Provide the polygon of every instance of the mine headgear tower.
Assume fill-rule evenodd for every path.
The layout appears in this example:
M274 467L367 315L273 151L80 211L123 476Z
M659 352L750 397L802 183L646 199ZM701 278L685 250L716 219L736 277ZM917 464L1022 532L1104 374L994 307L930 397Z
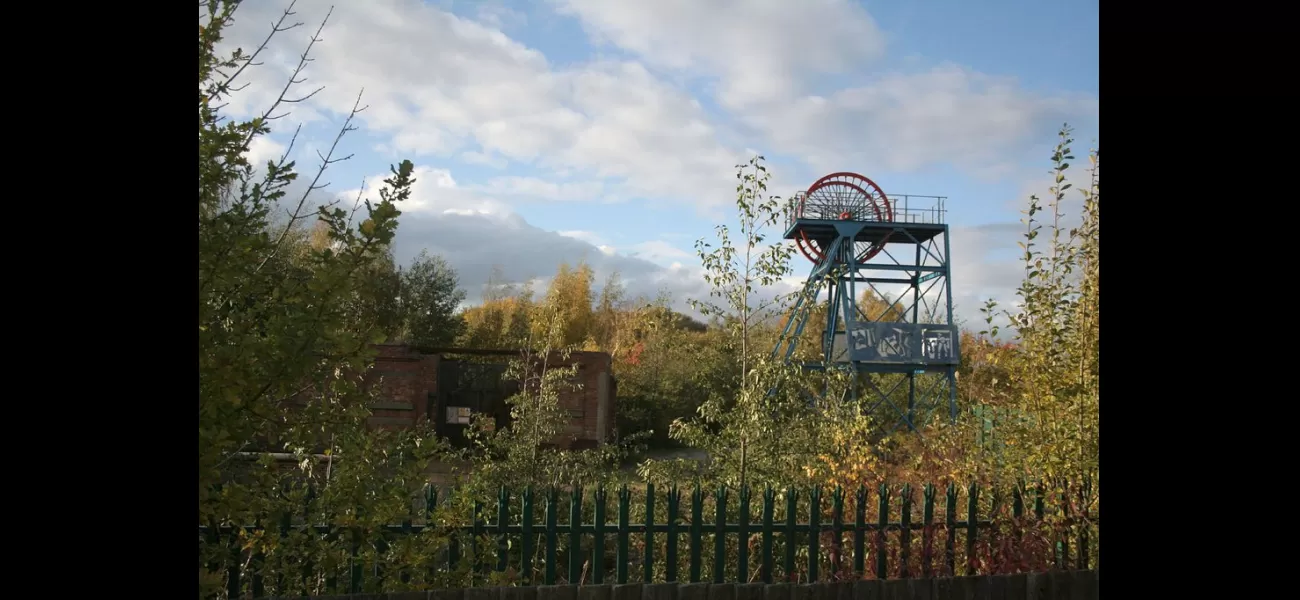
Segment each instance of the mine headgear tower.
M821 358L801 361L805 369L846 369L856 374L851 392L867 411L892 430L902 425L913 431L944 405L951 420L957 417L955 372L959 364L959 333L953 319L949 233L943 197L906 195L889 198L873 181L858 174L842 172L824 176L795 197L784 237L794 241L800 253L814 264L773 356L796 361L796 348L812 315L825 306L826 322L821 338ZM817 300L822 289L828 291L825 305ZM859 292L872 292L860 303ZM867 311L872 306L885 308Z

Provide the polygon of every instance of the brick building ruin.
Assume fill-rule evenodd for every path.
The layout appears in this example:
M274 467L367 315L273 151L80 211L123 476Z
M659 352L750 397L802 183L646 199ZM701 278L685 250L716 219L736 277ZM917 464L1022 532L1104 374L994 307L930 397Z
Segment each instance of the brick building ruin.
M510 360L521 358L519 350L426 349L396 344L379 345L374 367L366 378L380 385L379 399L372 405L371 425L381 427L409 427L422 418L431 418L438 434L456 444L465 444L464 435L472 416L482 414L494 416L497 428L509 425L509 408L505 401L519 390L518 382L504 381L502 376ZM557 355L550 357L549 364L578 367L574 381L580 388L560 391L560 404L569 414L569 425L554 442L555 446L574 449L597 447L611 439L614 427L614 402L616 387L610 354L602 352L572 352L565 362Z

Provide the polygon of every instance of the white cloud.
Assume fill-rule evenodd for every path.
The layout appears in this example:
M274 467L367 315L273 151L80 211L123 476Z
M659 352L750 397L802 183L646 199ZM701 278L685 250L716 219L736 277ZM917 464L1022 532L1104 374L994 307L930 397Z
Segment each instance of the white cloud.
M657 79L639 63L606 60L564 69L553 68L542 54L515 41L491 26L458 17L415 0L377 0L363 4L338 4L314 51L302 92L325 86L312 100L294 106L294 118L306 122L347 113L362 88L367 109L358 118L369 134L388 136L386 148L411 157L461 155L471 160L499 166L501 159L616 180L625 196L667 197L702 205L727 199L701 191L728 190L738 154L722 146L698 103L684 92ZM261 67L249 70L253 85L233 99L227 110L233 115L246 114L271 102L328 6L323 0L300 0L294 18L309 25L279 35ZM245 3L229 33L227 46L254 47L278 13L280 3Z
M951 227L952 248L949 253L952 272L953 299L959 319L965 321L968 327L978 330L982 317L979 310L987 299L994 299L1003 307L1010 306L1015 299L1015 291L1023 279L1023 265L1018 259L1018 243L1024 227L1018 223L1002 223L969 227Z
M660 264L668 263L680 265L681 261L695 259L694 255L678 248L662 240L652 240L633 245L630 249L630 254Z
M686 300L707 294L707 289L697 269L670 269L641 258L621 254L598 235L586 230L547 231L534 226L493 198L455 187L453 175L445 170L422 165L415 168L416 181L410 198L397 207L403 211L395 244L395 256L400 263L407 263L422 249L443 256L457 271L470 303L477 302L494 266L500 266L505 279L510 282L533 282L539 293L562 261L574 264L583 260L592 267L598 282L617 270L631 295L642 295L653 298L661 291L671 292L678 309L688 311ZM357 190L339 193L343 201L350 202L357 196ZM384 177L369 177L367 188L373 190Z
M490 156L481 152L471 151L466 151L459 155L460 160L468 164L473 164L487 166L496 169L503 169L509 164L506 159L496 156Z
M480 195L460 188L449 170L420 165L413 170L414 182L410 198L398 207L404 214L404 218L408 215L449 214L490 216L504 223L510 222L512 218L517 218L505 204L489 196ZM384 174L367 178L363 188L339 192L340 197L351 199L361 196L374 197L382 183L389 175Z
M876 67L885 50L884 36L859 3L851 0L810 0L802 3L783 0L665 0L653 3L600 0L552 0L563 12L576 16L595 41L619 47L662 69L717 79L716 99L763 139L764 146L797 156L818 172L841 170L850 164L859 169L909 171L937 164L953 163L978 177L994 178L1008 174L1025 158L1022 151L1048 128L1065 121L1096 120L1098 109L1096 96L1031 94L1011 78L990 76L951 64L910 72L881 72ZM851 86L826 93L816 91L826 74L843 74Z
M490 179L485 185L471 188L486 193L528 197L534 199L554 201L577 201L590 200L603 196L604 186L600 181L566 182L555 182L533 177L503 176Z
M605 240L599 235L593 232L580 230L569 230L565 231L557 231L559 235L575 239L586 242L590 244L599 246L605 244Z
M523 13L502 5L498 0L478 0L477 15L478 20L482 22L502 30L513 29L525 26L528 18Z
M868 85L838 91L826 97L807 96L780 107L750 113L746 118L751 125L765 132L774 146L798 155L811 165L825 170L846 164L865 165L877 170L909 171L949 162L976 174L989 175L1015 168L1026 158L1025 150L1041 141L1042 132L1066 120L1076 120L1097 113L1096 98L1036 95L1021 89L1014 79L990 76L951 64L917 73L892 73L881 76Z
M265 135L256 137L250 142L248 151L245 156L251 166L257 169L263 169L268 162L279 160L286 150L286 146L274 140L270 137Z
M787 97L811 76L848 72L862 63L874 61L884 53L884 36L860 4L849 0L810 0L802 2L783 0L662 0L655 2L616 2L608 0L552 0L561 12L576 16L596 42L614 45L660 67L719 79L719 96L724 105L736 108Z

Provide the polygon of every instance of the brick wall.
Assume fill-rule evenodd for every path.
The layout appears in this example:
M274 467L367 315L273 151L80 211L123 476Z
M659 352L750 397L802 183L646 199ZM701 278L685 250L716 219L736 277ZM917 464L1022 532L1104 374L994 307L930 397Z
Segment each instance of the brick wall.
M376 427L408 427L421 418L440 419L445 415L429 414L431 395L437 397L439 364L446 359L440 354L426 354L405 345L380 345L373 370L368 375L368 380L381 382L380 398L372 407L374 415L369 422ZM611 438L613 429L614 386L611 373L612 363L610 356L602 352L573 352L565 364L578 366L574 382L580 385L579 389L561 391L560 406L569 412L570 422L561 436L554 441L562 447L589 447ZM513 356L499 356L500 361L509 361Z
M602 394L612 396L612 392L602 380L610 377L611 359L608 354L600 352L575 352L570 355L571 364L577 364L576 382L581 389L561 391L560 405L570 412L571 421L565 431L562 439L556 443L571 445L568 441L574 439L593 442L598 440L607 439L612 431L612 397L608 401L606 409L609 413L602 418L601 399Z
M406 346L390 345L380 345L373 370L367 376L371 382L378 378L383 383L379 401L372 405L373 416L370 421L372 425L383 427L410 427L417 419L428 418L428 395L437 393L437 373L442 357L436 354L425 355Z

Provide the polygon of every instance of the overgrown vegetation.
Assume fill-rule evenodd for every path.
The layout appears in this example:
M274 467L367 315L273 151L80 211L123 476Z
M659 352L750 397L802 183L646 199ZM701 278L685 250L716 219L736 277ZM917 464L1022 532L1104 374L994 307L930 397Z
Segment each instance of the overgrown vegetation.
M204 528L199 568L203 597L221 594L234 543L240 567L276 580L276 595L324 594L333 574L360 565L398 569L402 576L365 579L375 592L474 583L467 562L452 570L432 568L454 555L452 529L467 524L473 500L490 501L501 487L535 486L539 497L553 486L609 487L629 479L618 467L633 445L700 450L708 459L642 459L637 479L666 486L846 487L932 483L1005 489L1040 480L1070 507L1034 527L1011 521L1018 547L987 545L972 549L985 571L1041 567L1061 532L1088 526L1074 517L1097 512L1099 380L1099 159L1092 149L1086 183L1077 189L1067 176L1073 157L1071 131L1064 127L1052 159L1056 179L1046 203L1032 196L1025 211L1024 278L1014 310L987 304L984 331L963 333L959 389L962 417L952 424L938 419L918 433L882 436L874 421L841 393L849 383L842 375L807 373L769 355L790 312L787 298L768 299L756 293L790 273L791 248L768 239L790 205L767 194L768 173L760 156L737 168L738 239L725 226L696 246L714 293L707 299L688 299L708 323L674 312L672 297L629 298L616 272L594 289L596 275L588 264L562 265L542 294L494 275L479 305L465 309L457 274L442 258L422 253L408 268L396 265L391 248L415 172L409 160L395 164L374 197L312 205L323 172L338 160L327 152L308 183L287 156L260 166L248 163L248 147L296 98L292 78L276 101L248 121L226 119L220 108L265 48L218 57L213 50L233 17L236 2L204 2L199 34L199 524ZM476 418L468 450L454 450L438 439L427 422L399 432L366 427L374 394L364 380L381 342L522 350L506 376L520 385L509 401L511 427ZM616 414L619 443L583 453L546 449L567 423L559 398L574 385L567 357L577 349L609 352L619 381ZM463 466L460 492L451 503L414 510L429 493L429 465L436 462ZM858 303L872 317L897 309L885 299L867 292ZM384 537L383 527L407 521L431 525L418 534ZM1009 499L980 498L981 514L1007 513ZM544 557L535 539L517 552ZM809 319L812 332L826 313L823 305ZM631 519L645 519L644 504L633 503ZM338 134L351 131L361 100ZM998 318L1005 318L1015 331L999 332ZM508 516L518 520L520 505L512 501ZM655 509L659 523L668 517L661 502ZM288 12L271 34L290 26ZM323 535L296 525L324 527ZM801 353L818 345L806 338Z

